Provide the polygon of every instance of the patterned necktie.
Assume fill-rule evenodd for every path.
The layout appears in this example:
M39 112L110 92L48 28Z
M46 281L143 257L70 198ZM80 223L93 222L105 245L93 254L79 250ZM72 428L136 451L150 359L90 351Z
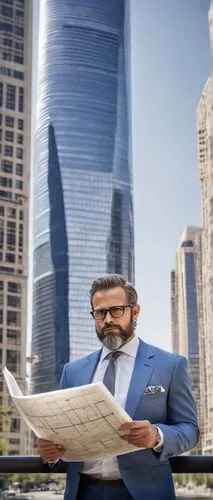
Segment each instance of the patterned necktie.
M103 382L104 384L110 392L111 392L113 396L115 392L115 363L116 359L123 353L120 351L114 351L116 352L111 352L107 355L105 359L109 359L109 362L104 375Z

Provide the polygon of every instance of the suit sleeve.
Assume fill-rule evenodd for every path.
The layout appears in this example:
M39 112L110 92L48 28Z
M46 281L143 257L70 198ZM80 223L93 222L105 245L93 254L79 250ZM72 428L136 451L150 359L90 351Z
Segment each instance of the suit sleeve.
M195 447L199 438L199 433L195 403L192 391L188 370L188 364L186 358L180 357L177 362L172 377L168 396L167 411L167 420L166 424L158 423L156 424L162 431L164 435L164 445L160 454L159 455L159 460L164 460L174 455L177 455L187 451Z

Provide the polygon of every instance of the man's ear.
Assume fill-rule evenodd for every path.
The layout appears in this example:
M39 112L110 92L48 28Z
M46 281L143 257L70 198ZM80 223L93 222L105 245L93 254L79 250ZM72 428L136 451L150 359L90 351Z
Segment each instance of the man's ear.
M140 312L140 306L141 305L137 304L133 307L133 312L134 320L137 320L138 317Z

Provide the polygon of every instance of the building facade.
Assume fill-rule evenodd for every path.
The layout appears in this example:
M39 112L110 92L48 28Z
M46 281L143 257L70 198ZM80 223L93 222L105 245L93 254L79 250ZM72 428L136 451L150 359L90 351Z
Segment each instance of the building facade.
M1 367L5 365L15 376L21 387L25 388L26 366L27 297L28 261L29 188L31 94L32 28L32 0L0 0L0 143L0 289L0 361ZM1 453L12 454L26 453L25 438L25 428L19 417L10 405L7 389L2 377L1 369L0 380L0 405L1 410L0 425Z
M36 156L34 176L34 274L32 354L37 361L32 366L32 383L34 392L49 390L57 385L65 362L88 353L97 348L99 344L96 338L93 321L90 316L89 289L92 281L100 275L110 272L120 273L134 282L134 244L132 191L130 91L129 58L129 3L124 0L60 0L43 0L41 4L40 19L38 123L36 143Z
M204 429L203 454L213 454L213 437L212 433L213 423L213 394L212 390L213 378L213 365L212 361L213 357L213 282L213 178L212 174L213 170L213 80L211 74L205 86L198 106L197 115L197 135L198 151L199 171L201 190L202 220L203 227L202 250L202 292L203 310L201 330L202 338L202 353L201 366L204 368L203 373L203 385L202 389L203 395ZM212 32L212 28L210 24L210 36Z
M198 296L200 292L201 268L201 246L202 230L199 228L187 227L182 236L176 255L176 269L172 273L172 288L171 292L172 298L172 331L173 347L176 352L183 355L188 359L189 371L191 377L193 393L196 401L199 421L201 421L200 410L200 349L199 326L199 310L200 300ZM201 450L201 444L198 444L196 448L198 454Z

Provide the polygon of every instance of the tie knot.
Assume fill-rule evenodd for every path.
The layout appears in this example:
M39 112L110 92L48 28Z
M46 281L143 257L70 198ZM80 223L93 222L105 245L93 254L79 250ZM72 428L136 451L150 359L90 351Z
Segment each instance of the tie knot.
M110 359L108 360L116 361L118 357L122 354L122 351L113 351L109 353L108 354L105 359Z

